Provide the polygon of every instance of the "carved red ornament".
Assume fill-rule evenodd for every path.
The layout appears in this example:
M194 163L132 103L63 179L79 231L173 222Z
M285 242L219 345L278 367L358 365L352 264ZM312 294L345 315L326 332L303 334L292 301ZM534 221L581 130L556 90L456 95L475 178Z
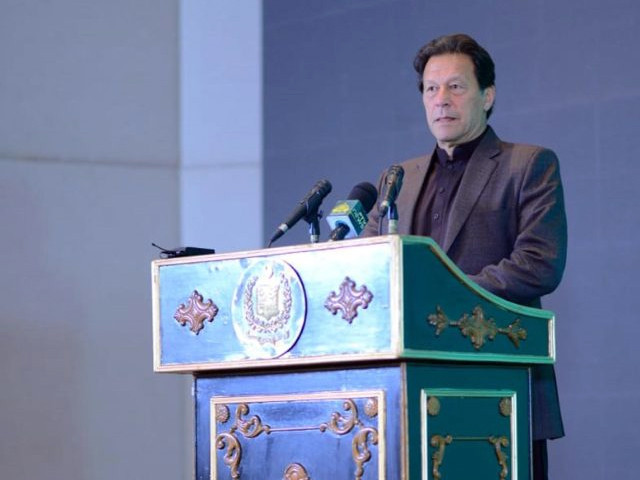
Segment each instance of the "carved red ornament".
M211 323L218 312L218 308L210 299L204 302L201 294L195 289L190 297L187 305L181 304L174 315L174 319L184 327L188 322L191 331L197 335L204 327L204 322L208 320Z
M325 306L334 316L338 311L342 311L342 318L351 324L353 320L358 314L357 310L359 306L366 309L373 298L373 295L364 284L360 289L356 289L355 282L347 276L340 286L339 293L332 292L325 302Z

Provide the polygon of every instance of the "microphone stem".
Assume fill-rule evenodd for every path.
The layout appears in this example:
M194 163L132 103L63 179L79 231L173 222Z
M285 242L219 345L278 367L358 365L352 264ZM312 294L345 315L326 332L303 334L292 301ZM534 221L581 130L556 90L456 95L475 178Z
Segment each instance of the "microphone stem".
M313 221L309 223L309 224L310 243L318 243L319 241L320 234L319 221L317 216Z
M398 234L398 215L396 206L395 202L392 202L389 207L388 214L389 221L388 222L388 234Z
M304 219L309 223L309 227L310 243L318 243L320 236L320 226L319 221L320 215L316 209Z

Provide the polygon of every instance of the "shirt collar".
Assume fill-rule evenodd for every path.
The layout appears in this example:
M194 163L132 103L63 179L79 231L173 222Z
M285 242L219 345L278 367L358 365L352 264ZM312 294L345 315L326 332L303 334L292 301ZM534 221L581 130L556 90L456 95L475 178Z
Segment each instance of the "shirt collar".
M446 165L447 162L451 162L468 161L488 130L486 127L482 134L470 141L463 144L458 145L454 147L453 153L450 159L446 151L438 146L436 146L436 152L438 160L441 165Z

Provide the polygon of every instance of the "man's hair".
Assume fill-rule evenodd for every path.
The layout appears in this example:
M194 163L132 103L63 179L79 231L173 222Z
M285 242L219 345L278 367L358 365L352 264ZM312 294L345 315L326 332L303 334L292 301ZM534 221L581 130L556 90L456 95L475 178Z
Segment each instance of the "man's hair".
M413 62L414 68L418 74L418 88L422 94L424 88L423 81L423 75L425 67L431 57L446 54L463 54L468 56L473 63L475 75L481 90L485 90L488 87L495 85L495 66L490 54L471 37L465 34L454 34L438 37L420 48ZM493 109L493 105L487 113L487 119L491 114Z

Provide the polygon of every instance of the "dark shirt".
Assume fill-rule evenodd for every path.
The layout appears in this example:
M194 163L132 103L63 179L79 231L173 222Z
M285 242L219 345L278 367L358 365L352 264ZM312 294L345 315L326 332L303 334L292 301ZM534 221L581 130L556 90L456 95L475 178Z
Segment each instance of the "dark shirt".
M418 198L414 214L412 231L417 235L428 236L432 237L439 245L443 244L451 207L465 170L470 158L484 136L487 129L481 135L472 141L454 147L452 158L449 157L446 151L437 146L434 152L430 166Z

